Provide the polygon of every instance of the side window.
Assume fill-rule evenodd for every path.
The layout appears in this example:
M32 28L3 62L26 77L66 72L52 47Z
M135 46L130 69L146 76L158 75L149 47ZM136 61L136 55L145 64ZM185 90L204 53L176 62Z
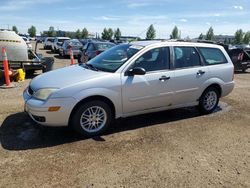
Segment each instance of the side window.
M204 58L206 66L207 65L211 65L218 64L227 63L227 61L224 55L220 49L214 48L206 48L200 47L199 49L201 53Z
M83 50L86 51L87 47L88 47L88 43L83 46Z
M90 51L94 51L95 49L93 44L89 44L88 48L87 49L88 53Z
M200 66L201 64L200 58L198 53L195 48L191 47L174 47L174 62L175 68L185 68L197 66Z
M169 69L169 64L170 60L169 59L170 55L168 46L163 48L157 48L150 50L145 53L135 61L133 67L141 67L145 69L146 71L147 72L160 70Z

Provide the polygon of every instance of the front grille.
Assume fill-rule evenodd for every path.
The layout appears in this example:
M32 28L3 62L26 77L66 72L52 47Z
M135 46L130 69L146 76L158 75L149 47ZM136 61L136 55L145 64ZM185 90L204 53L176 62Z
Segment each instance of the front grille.
M31 97L34 93L34 92L30 86L28 88L28 92Z

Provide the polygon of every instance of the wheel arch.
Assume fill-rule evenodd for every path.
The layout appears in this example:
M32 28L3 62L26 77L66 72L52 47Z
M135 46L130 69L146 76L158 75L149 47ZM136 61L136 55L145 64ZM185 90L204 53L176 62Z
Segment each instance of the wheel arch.
M110 108L112 112L112 118L115 118L116 116L116 111L114 103L108 98L104 96L98 95L93 95L95 96L90 96L79 101L73 108L70 114L69 120L68 124L70 125L71 122L74 114L79 107L84 103L96 100L102 101L106 103Z
M221 84L216 83L212 83L214 84L211 84L204 89L202 93L203 96L203 94L207 89L212 87L216 88L219 93L219 97L221 97L222 93L222 89L220 85Z

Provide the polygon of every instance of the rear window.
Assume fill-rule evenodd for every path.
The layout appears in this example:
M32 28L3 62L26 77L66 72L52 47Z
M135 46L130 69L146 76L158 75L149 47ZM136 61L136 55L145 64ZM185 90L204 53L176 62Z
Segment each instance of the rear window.
M66 40L70 40L68 39L58 39L58 42L64 42Z
M104 51L114 46L114 44L104 43L98 43L97 42L96 47L98 50L103 50Z
M54 42L54 39L47 39L47 41Z
M68 40L67 39L66 44L70 44L72 46L82 46L82 45L79 41L73 40Z
M200 47L199 49L201 53L204 58L205 62L206 65L210 65L219 64L227 63L227 60L221 50L216 48L208 48Z

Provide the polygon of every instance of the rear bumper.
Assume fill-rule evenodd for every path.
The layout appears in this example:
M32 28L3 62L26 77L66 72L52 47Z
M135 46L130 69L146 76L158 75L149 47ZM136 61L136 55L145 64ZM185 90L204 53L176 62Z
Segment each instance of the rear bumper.
M235 65L235 69L238 70L246 69L250 68L250 62L248 61L246 62L237 62Z
M80 50L73 50L73 55L75 56L77 56L82 53L81 52ZM64 55L70 55L70 51L68 50L67 49L64 53L66 54Z
M24 62L26 63L22 62L10 62L9 64L9 68L15 69L24 68L26 70L41 70L46 66L41 63L32 63L26 62L28 63ZM3 64L4 63L0 62L0 69L3 69Z
M242 62L242 66L248 68L250 68L250 62Z
M235 85L235 82L233 81L228 83L227 83L222 86L222 92L221 97L223 97L231 93Z

